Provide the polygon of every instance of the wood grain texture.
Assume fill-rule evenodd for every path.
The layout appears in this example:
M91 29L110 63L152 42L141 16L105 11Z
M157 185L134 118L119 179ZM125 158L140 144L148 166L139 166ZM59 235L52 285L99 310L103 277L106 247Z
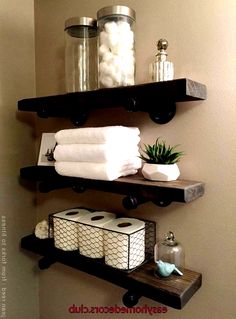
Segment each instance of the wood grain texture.
M155 265L153 261L149 261L130 273L107 266L102 260L96 260L82 256L76 251L72 252L67 252L54 248L52 239L46 239L42 240L38 239L33 235L29 235L21 239L21 247L32 252L43 256L49 260L49 263L59 262L66 265L100 278L124 288L130 291L134 291L141 296L143 296L177 309L182 309L184 306L201 286L202 282L202 278L201 274L187 269L181 269L184 275L183 276L175 275L173 274L166 278L155 276Z
M100 89L92 91L70 93L51 96L47 96L23 99L18 102L18 110L21 111L37 112L40 117L68 117L70 118L86 111L86 112L95 109L106 108L123 107L128 110L135 111L152 112L158 110L165 110L165 104L171 102L180 102L202 100L206 99L206 86L192 80L183 78L170 81L140 84L131 86L123 87Z
M88 179L77 178L62 176L56 173L54 167L40 166L33 166L29 167L21 168L20 173L21 178L41 182L41 191L45 192L56 189L69 187L73 188L80 187L83 189L90 189L126 195L134 195L137 197L143 198L147 201L165 200L167 199L171 201L187 203L197 199L204 194L204 183L196 181L179 180L168 182L149 181L143 178L141 174L131 175L127 177L123 177L113 181L90 180Z

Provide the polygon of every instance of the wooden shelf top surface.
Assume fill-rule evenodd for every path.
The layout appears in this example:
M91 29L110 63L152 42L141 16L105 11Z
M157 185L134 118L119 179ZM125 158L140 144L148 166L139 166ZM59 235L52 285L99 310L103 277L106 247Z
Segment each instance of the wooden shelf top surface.
M204 194L204 183L197 181L182 180L180 179L170 182L165 182L151 181L144 179L140 173L138 174L120 178L116 180L112 181L93 180L71 177L62 176L57 174L53 166L31 166L29 167L21 168L20 172L20 176L25 179L42 182L51 190L59 188L82 186L86 189L92 189L126 195L135 195L147 198L147 200L154 201L159 196L170 199L171 201L184 202L188 203L196 199Z
M47 116L65 116L75 112L80 107L86 107L86 109L92 109L123 106L126 107L129 98L135 98L137 106L137 111L149 111L155 108L157 104L150 103L146 103L147 101L162 101L170 100L175 102L179 102L201 100L206 100L207 92L205 85L187 78L183 78L170 81L156 82L140 84L130 86L122 87L99 89L93 91L77 92L46 96L26 98L18 101L18 110L22 111L39 112L41 108L48 107L47 112Z
M88 257L81 256L77 251L71 252L64 251L54 248L53 241L52 239L47 239L41 240L37 238L32 234L22 238L21 243L22 248L48 258L52 258L54 262L59 262L103 279L126 289L135 291L141 295L174 308L181 309L189 300L201 286L202 280L201 274L191 270L181 268L184 275L181 276L173 274L166 278L162 278L155 275L155 266L154 261L149 261L133 271L129 273L106 265L106 264Z

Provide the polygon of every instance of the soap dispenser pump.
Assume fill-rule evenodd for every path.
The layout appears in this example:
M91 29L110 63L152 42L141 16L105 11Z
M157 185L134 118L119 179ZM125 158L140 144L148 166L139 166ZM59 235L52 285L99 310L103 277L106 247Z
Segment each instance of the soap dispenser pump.
M168 41L165 39L160 39L157 43L157 47L158 51L156 55L155 61L150 64L150 73L151 81L154 82L173 80L174 76L174 67L172 62L168 61L167 60L167 55L168 55L166 51L168 46Z

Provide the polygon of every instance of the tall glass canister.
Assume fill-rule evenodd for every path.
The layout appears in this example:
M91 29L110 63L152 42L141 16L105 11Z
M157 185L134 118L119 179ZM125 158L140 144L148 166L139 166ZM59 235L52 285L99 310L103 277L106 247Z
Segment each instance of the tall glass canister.
M116 5L114 6L104 7L97 12L98 27L99 39L98 37L99 67L99 87L104 88L109 87L126 86L135 84L135 35L134 31L136 15L134 10L126 6Z
M89 17L73 17L65 20L65 79L66 91L68 92L85 91L97 89L98 85L97 51L97 20Z

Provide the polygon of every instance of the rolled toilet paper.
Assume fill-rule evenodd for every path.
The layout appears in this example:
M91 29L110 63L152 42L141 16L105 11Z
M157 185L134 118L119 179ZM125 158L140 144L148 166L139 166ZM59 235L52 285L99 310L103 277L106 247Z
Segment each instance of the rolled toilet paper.
M112 213L101 211L95 211L97 212L90 213L90 215L85 216L81 218L78 224L79 230L79 240L80 254L92 258L100 258L104 257L103 236L103 228L107 223L116 218L116 215Z
M78 222L82 217L87 215L91 213L89 210L80 208L74 208L72 209L65 210L58 213L53 214L53 218L54 238L54 244L56 248L68 251L79 250L78 227Z
M119 269L128 270L132 269L140 265L145 259L145 222L134 218L118 218L112 221L105 225L104 236L104 242L105 262L106 264Z

